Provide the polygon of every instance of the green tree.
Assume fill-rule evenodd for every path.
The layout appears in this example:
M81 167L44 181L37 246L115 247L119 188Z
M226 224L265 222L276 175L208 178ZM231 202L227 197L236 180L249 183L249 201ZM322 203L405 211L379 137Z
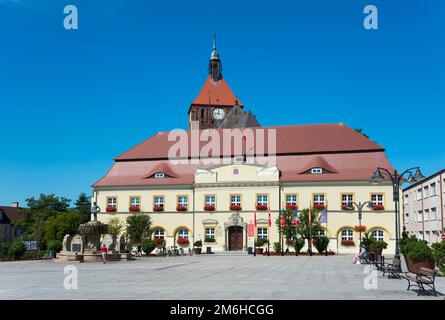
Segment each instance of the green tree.
M123 230L124 228L124 224L119 218L115 217L111 219L110 219L108 223L108 232L112 237L115 241L119 235Z
M85 223L91 220L91 197L87 196L86 193L81 193L75 203L75 210L80 213L81 221L81 223Z
M295 235L296 233L296 229L294 223L293 225L294 213L292 209L286 209L284 212L284 227L282 227L281 219L281 214L278 216L275 222L278 228L278 231L285 236L287 240L291 240Z
M17 238L11 242L8 249L8 253L9 257L16 259L17 259L23 256L26 250L26 247L22 240L23 239Z
M302 209L299 214L297 228L297 233L304 239L308 239L308 250L311 255L312 253L312 240L315 236L316 232L322 229L320 221L320 212L317 210ZM309 212L311 215L311 223L309 223Z
M126 232L129 237L133 242L133 243L140 244L144 239L148 237L148 233L151 226L151 218L146 215L137 214L133 215L127 217L126 221L127 223Z
M77 212L61 212L55 216L50 217L47 221L45 227L45 237L46 241L54 240L63 240L63 237L67 234L73 235L78 232L80 221L80 214Z
M25 200L29 209L35 211L37 210L48 209L60 212L66 212L68 211L71 200L64 197L59 197L52 194L46 195L41 193L38 200L33 197L29 198Z

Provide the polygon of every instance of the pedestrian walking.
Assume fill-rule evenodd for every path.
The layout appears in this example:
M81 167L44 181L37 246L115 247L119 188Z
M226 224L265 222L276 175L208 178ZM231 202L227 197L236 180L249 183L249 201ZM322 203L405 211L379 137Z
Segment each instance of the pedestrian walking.
M107 246L106 248L105 244L103 244L101 250L103 261L104 265L106 262L107 250Z
M137 253L138 257L141 257L142 255L142 249L141 244L138 244L137 249Z

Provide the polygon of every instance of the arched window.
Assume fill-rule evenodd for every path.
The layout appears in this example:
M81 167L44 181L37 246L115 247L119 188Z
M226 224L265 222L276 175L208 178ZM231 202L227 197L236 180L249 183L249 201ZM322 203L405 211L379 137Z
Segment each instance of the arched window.
M341 232L341 240L344 241L350 241L348 240L352 241L353 239L353 234L354 234L352 229L343 229Z
M371 233L375 240L380 241L384 241L384 231L380 229L376 229L371 232Z
M315 233L315 236L318 237L325 236L326 234L325 230L323 229L319 229L321 230L317 230Z
M188 229L184 228L180 228L182 229L179 229L177 234L178 236L178 238L182 238L187 239L189 238L189 233Z
M161 228L158 228L153 231L153 238L159 238L164 239L165 235L165 231Z

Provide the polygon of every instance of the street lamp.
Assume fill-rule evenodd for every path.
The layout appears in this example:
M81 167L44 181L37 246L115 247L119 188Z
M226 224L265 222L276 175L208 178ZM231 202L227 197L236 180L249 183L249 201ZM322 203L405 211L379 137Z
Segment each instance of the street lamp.
M382 171L389 177L392 183L393 189L393 200L395 204L395 235L396 239L395 250L395 254L394 259L400 260L399 235L400 228L399 213L399 193L401 185L406 182L414 183L420 181L426 177L420 172L420 167L414 167L406 170L401 174L396 170L392 173L388 170L384 168L378 167L377 168L372 177L370 182L375 185L379 184L385 178L382 174ZM408 175L408 178L404 178L405 175ZM414 174L411 171L416 170Z
M361 247L362 242L362 238L361 233L362 233L361 229L362 211L365 206L370 207L371 207L371 202L369 201L367 201L363 203L361 202L357 203L353 201L349 203L351 204L353 208L354 206L356 207L358 211L359 227L359 247Z

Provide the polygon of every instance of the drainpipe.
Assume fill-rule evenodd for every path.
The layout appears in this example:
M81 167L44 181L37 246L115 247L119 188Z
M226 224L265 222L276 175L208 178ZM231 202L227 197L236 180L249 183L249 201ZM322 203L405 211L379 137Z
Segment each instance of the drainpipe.
M424 219L425 212L424 211L424 193L423 184L421 184L421 200L422 216L422 240L425 240L425 236Z
M193 242L192 247L194 250L195 236L195 189L193 184L192 183L193 197L193 217L192 234L192 240Z

